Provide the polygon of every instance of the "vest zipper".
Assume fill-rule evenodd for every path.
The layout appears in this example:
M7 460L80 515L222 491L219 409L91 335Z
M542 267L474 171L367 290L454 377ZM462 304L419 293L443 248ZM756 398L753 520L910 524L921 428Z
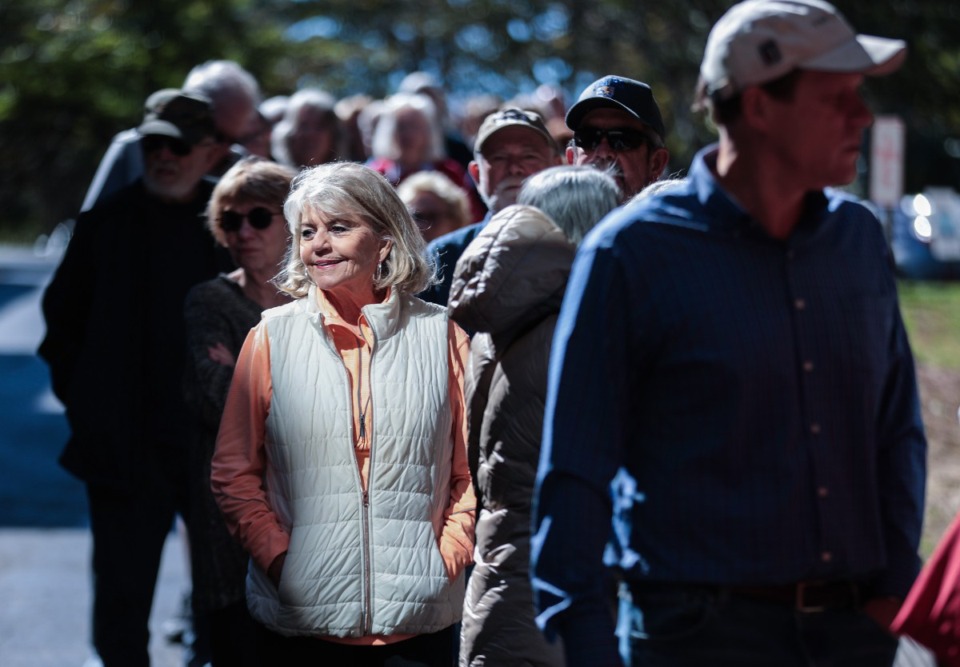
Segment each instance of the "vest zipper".
M372 634L372 619L371 602L372 594L371 590L372 570L370 562L369 505L369 492L365 490L362 495L363 508L362 527L364 559L364 586L362 619L364 631L364 635L368 636Z
M373 633L372 610L372 556L370 528L370 491L374 477L374 448L372 423L373 415L369 414L371 425L368 446L369 452L367 486L363 493L363 505L364 573L364 635L369 636ZM369 381L368 412L371 412L373 391L373 384L374 352L377 340L376 334L371 328L373 341L369 343L370 351L370 360L368 365ZM362 413L360 429L361 438L366 434L366 415Z

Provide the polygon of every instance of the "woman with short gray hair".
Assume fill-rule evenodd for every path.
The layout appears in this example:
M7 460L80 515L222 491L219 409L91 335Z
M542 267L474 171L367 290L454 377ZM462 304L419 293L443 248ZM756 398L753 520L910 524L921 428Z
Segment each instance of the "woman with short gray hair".
M448 303L452 319L474 332L467 378L469 428L468 451L481 509L477 524L476 564L468 584L461 635L460 667L512 664L553 667L564 664L561 645L547 642L534 622L533 598L529 578L532 497L539 456L549 355L555 324L579 239L619 202L619 188L610 176L591 167L553 167L528 178L517 200L541 206L513 205L496 214L458 260Z

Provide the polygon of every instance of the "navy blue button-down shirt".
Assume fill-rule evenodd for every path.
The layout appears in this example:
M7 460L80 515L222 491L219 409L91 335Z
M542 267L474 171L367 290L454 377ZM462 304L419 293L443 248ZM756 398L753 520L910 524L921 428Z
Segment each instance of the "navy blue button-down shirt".
M919 570L918 546L922 519L926 452L912 357L900 315L886 244L876 217L849 196L832 191L810 193L801 221L786 240L773 239L721 189L707 164L716 156L711 147L698 154L688 178L663 192L614 212L587 238L576 258L554 339L538 492L532 572L542 626L560 629L572 652L590 646L588 665L616 661L600 560L609 537L616 536L607 552L629 581L690 582L724 585L761 585L837 579L870 581L878 595L904 596Z

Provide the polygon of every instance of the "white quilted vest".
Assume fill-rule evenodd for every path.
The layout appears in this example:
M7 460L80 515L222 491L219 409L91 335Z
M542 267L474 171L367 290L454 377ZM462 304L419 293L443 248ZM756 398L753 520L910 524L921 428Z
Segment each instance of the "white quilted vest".
M254 617L280 634L347 637L434 633L460 620L464 591L463 575L450 584L438 545L449 497L452 450L447 318L443 309L395 292L383 303L362 308L374 334L370 371L372 398L371 453L367 495L363 494L354 448L352 407L346 370L323 326L314 293L293 303L264 312L263 324L269 337L272 391L266 434L268 500L292 538L278 590L256 566L249 568L247 602Z

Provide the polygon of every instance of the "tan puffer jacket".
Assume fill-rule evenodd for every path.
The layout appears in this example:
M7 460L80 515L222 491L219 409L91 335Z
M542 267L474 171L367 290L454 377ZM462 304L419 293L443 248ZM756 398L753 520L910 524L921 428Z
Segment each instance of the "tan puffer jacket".
M548 644L536 626L529 577L531 502L540 449L549 354L555 323L576 249L550 219L533 207L511 206L497 214L466 250L457 264L449 301L451 317L465 328L478 332L473 339L466 386L470 432L468 441L475 486L483 507L476 526L475 568L469 581L463 616L460 667L507 665L555 666L564 664L559 644Z

